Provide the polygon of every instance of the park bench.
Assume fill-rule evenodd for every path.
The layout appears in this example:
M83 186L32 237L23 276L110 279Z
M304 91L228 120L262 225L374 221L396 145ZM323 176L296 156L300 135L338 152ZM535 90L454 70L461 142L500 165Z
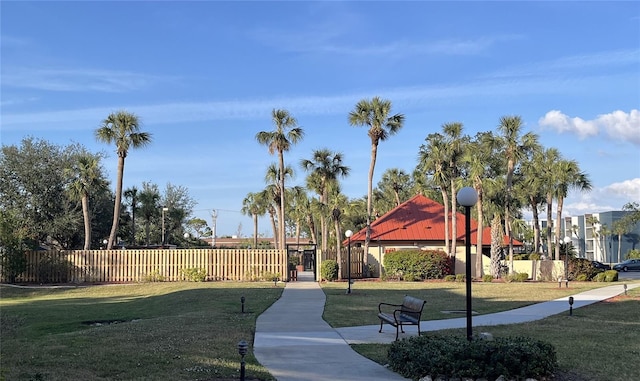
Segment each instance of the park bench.
M403 326L406 325L416 325L418 328L418 335L420 335L420 320L423 309L426 302L423 300L409 296L405 296L402 304L398 304L380 303L378 307L379 312L378 315L380 319L380 329L379 331L381 334L384 323L390 324L396 328L396 341L400 332L404 333Z

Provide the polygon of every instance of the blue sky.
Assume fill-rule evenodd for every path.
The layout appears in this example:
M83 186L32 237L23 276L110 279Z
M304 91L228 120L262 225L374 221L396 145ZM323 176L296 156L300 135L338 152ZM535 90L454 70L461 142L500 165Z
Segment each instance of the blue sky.
M130 152L125 165L124 188L150 181L163 188L168 183L188 187L191 195L198 203L195 215L210 221L211 210L218 210L217 235L235 234L241 223L243 236L252 235L252 221L239 213L246 193L263 190L265 168L277 159L255 141L256 132L273 129L269 113L274 108L287 108L305 131L307 137L286 155L285 160L296 168L294 183L303 185L305 175L297 163L319 147L341 152L352 173L343 182L343 191L350 197L365 196L371 144L364 128L350 127L346 117L360 99L379 96L393 101L393 111L407 116L403 130L380 145L374 182L390 167L413 171L419 147L429 133L440 132L442 123L461 122L468 136L480 131L495 131L501 115L520 115L525 123L524 132L534 131L546 147L557 147L565 158L577 160L595 187L589 194L571 193L565 204L564 216L620 209L625 202L640 201L640 2L430 2L267 2L167 2L1 2L1 144L17 144L28 135L59 144L81 143L93 152L105 151L109 156L103 163L115 185L116 157L112 147L96 142L93 132L109 113L123 108L140 116L143 130L153 134L153 145ZM271 236L269 223L261 221L259 232Z

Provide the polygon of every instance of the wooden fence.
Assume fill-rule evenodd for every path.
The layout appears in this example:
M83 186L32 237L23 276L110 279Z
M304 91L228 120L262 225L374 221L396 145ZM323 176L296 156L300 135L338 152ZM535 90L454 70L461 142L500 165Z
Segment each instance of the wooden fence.
M280 280L287 276L287 256L285 250L227 249L166 249L164 250L111 250L37 251L27 252L27 270L17 277L17 282L36 283L129 282L138 282L154 280L175 281L185 280L183 270L192 269L205 269L206 279L215 281L228 280L237 281L268 280L277 273ZM7 280L0 278L3 283Z
M359 279L363 278L363 260L364 248L360 247L351 247L351 279ZM341 276L344 280L348 278L348 248L341 248L341 262L340 266L341 272ZM334 249L329 249L322 258L324 260L337 260L337 251Z

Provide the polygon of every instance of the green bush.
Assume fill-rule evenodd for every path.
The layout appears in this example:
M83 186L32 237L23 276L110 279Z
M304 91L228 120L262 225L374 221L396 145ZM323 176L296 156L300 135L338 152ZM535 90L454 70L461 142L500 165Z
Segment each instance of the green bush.
M585 275L587 280L592 280L599 273L603 271L592 266L591 261L585 258L571 258L569 261L568 272L568 276L569 280L576 280L579 275Z
M600 282L614 282L618 281L618 272L615 270L607 270L597 274L596 278L595 276L595 281Z
M492 282L494 278L493 277L491 274L484 274L482 278L483 282Z
M441 279L447 275L452 274L452 263L450 258L443 251L437 250L401 250L385 254L384 264L388 277L403 280L412 280Z
M476 339L469 341L464 337L430 335L413 337L394 342L390 347L388 354L388 359L391 369L405 377L417 380L425 376L451 378L470 378L477 379L481 378L495 380L502 375L507 379L520 379L535 378L539 379L550 376L557 367L556 350L551 344L525 337L496 338L492 341Z
M69 281L69 275L70 271L73 267L72 263L66 260L60 258L54 255L47 253L41 256L35 266L38 278L41 283L51 283L58 282L65 283Z
M526 273L522 273L514 272L510 274L509 274L504 278L506 282L510 283L511 282L524 282L528 280L530 276Z
M450 282L454 282L456 279L456 275L449 274L451 275L446 275L444 278L445 281Z
M627 259L640 259L640 250L638 249L633 249L628 252L626 256Z
M455 279L456 277L456 282L465 282L466 278L465 274L456 274Z
M186 269L182 269L181 271L186 280L194 282L202 282L206 280L207 274L206 269L200 268L190 268Z
M581 274L576 277L575 276L575 281L583 282L588 280L587 275L585 274Z
M144 282L162 282L166 281L164 276L160 274L159 270L155 270L150 273L146 274L143 279Z
M337 279L338 274L338 270L339 270L337 261L333 260L324 260L321 265L321 275L322 279L329 281L333 281Z

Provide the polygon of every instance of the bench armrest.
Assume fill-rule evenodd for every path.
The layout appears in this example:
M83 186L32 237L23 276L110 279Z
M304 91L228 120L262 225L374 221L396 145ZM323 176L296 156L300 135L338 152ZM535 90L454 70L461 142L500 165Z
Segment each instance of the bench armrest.
M398 307L402 307L402 305L398 304L380 303L379 304L378 309L381 314L383 312L382 309L383 306L388 307L392 307L396 308ZM394 315L396 310L397 312L397 308L394 312Z

